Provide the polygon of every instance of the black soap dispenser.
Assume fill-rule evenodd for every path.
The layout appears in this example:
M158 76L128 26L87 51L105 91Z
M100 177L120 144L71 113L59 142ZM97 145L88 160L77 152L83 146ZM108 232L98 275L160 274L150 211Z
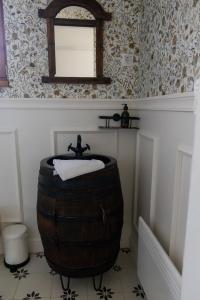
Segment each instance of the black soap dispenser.
M129 115L128 108L127 104L123 104L124 106L124 110L121 115L121 128L129 128Z

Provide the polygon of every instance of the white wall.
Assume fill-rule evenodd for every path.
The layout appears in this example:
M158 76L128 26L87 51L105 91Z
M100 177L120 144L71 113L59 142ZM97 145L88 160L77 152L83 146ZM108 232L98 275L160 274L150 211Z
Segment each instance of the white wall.
M0 100L0 150L1 154L0 183L0 211L4 222L21 221L23 216L25 224L29 227L31 249L36 251L41 250L41 246L37 226L36 215L37 185L40 160L55 153L66 153L68 144L76 141L77 134L81 133L83 136L83 143L87 143L91 145L92 151L116 157L119 165L125 205L125 217L122 241L122 247L129 247L131 233L133 189L135 157L135 139L136 135L135 130L99 130L97 125L104 125L104 121L99 120L97 116L107 114L111 115L116 112L121 112L124 101L86 101L54 100L50 100ZM131 101L126 101L131 108ZM21 214L19 209L22 205L23 207ZM5 209L5 202L7 206Z
M136 185L135 202L135 225L137 222L137 216L141 215L150 226L165 249L169 254L180 271L182 270L187 216L192 154L192 150L194 130L194 114L190 105L193 98L193 93L187 96L181 95L151 98L138 104L139 114L141 118L140 125L141 130L138 134L137 153Z

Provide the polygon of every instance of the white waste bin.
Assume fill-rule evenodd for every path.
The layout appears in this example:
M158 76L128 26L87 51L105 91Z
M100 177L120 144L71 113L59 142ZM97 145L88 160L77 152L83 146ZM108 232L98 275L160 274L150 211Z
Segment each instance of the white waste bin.
M25 225L21 224L14 224L16 225L11 225L3 229L2 233L3 239L4 252L5 260L5 265L9 268L11 272L15 272L18 268L25 266L29 261L29 255L27 239L28 235L27 228Z

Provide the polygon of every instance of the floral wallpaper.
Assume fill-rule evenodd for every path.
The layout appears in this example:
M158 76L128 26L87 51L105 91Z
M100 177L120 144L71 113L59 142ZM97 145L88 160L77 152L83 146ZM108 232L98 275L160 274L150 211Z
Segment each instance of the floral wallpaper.
M9 88L0 89L0 97L21 98L94 98L107 99L145 97L194 91L194 80L200 76L200 0L98 0L105 10L113 14L112 22L105 22L104 43L104 74L112 79L112 85L83 85L61 84L43 84L40 77L48 75L48 60L46 30L46 20L38 18L38 8L46 8L50 0L3 0L4 4L6 39L8 62L8 71L10 84ZM130 55L131 61L130 65L123 62L125 53Z
M0 97L21 98L95 98L99 98L103 99L108 98L112 99L121 98L132 98L137 96L138 92L138 61L139 57L138 38L138 32L139 4L139 0L99 0L105 10L113 14L113 21L105 23L104 44L104 74L112 79L112 85L83 85L61 84L43 84L40 77L48 75L48 58L47 47L46 20L38 18L38 8L46 8L48 0L4 0L4 7L6 38L8 65L8 72L10 84L9 88L0 89ZM122 59L124 54L130 54L132 58L131 66L122 66Z
M142 7L139 27L140 45L139 89L139 96L144 97L161 95L188 92L194 91L194 80L200 76L200 0L141 0Z

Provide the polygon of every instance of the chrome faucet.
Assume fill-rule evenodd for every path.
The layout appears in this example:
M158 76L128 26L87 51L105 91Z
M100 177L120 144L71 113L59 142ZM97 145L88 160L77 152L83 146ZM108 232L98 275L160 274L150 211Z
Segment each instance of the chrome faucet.
M89 145L87 143L85 147L82 147L82 139L81 135L78 135L77 138L77 146L76 148L72 146L72 142L68 147L68 151L70 151L70 150L74 152L76 155L76 157L82 157L84 152L91 149Z

